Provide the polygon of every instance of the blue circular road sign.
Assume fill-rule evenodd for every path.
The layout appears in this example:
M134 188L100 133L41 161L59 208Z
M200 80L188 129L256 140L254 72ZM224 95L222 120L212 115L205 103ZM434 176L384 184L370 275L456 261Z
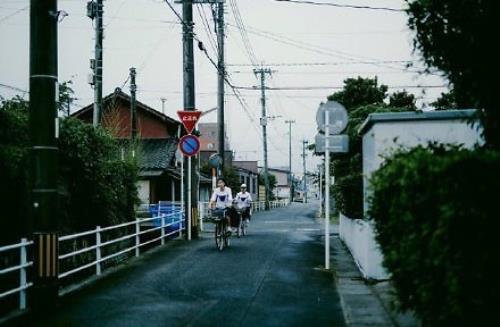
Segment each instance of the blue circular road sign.
M186 156L191 156L195 155L199 152L200 148L200 143L199 138L195 136L190 134L184 136L180 139L179 146L180 151Z

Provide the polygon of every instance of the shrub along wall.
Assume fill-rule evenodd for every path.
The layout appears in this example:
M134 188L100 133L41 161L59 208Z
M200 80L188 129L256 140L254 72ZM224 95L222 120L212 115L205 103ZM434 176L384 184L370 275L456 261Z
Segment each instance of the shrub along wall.
M134 207L138 202L136 183L137 179L137 167L134 161L129 159L121 160L119 144L104 130L98 129L72 118L61 121L59 144L59 166L60 214L59 219L61 232L66 233L92 228L98 224L105 226L133 219L134 215ZM0 224L9 227L0 229L0 244L16 242L30 232L27 207L29 202L29 154L28 103L20 98L3 101L0 107L0 201Z
M427 326L458 326L479 325L499 325L500 317L497 311L500 300L500 280L496 269L500 256L498 249L499 218L500 162L500 153L480 149L468 150L431 144L428 148L418 147L408 151L401 151L386 160L384 164L372 177L373 193L369 215L375 220L378 240L384 255L384 264L392 276L402 309L413 309Z

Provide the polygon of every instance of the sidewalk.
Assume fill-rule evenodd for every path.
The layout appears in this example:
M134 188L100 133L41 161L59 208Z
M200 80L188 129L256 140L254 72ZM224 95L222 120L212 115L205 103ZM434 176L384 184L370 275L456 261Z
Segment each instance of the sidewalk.
M340 298L344 316L347 326L359 327L370 326L388 326L409 327L420 326L417 320L410 314L400 314L391 306L392 296L392 291L390 282L386 281L371 285L364 280L355 263L350 253L340 239L337 232L339 230L335 224L333 229L334 233L331 238L332 253L331 262L335 270L334 273L335 281Z

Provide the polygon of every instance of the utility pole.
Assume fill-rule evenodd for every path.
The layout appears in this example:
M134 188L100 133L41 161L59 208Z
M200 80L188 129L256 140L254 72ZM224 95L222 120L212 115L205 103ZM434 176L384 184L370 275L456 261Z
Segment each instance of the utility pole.
M93 115L93 126L95 127L99 125L102 112L102 93L103 61L103 0L93 0L87 3L87 16L95 21L95 56L93 62L91 59L91 67L93 71L94 98Z
M307 179L306 160L307 155L305 151L308 142L307 140L303 140L302 144L303 146L303 151L302 155L303 161L303 167L304 175L303 179L304 187L304 203L307 203L308 198L307 185Z
M292 166L292 159L291 161L292 155L292 139L291 135L292 131L291 125L295 123L295 120L286 120L285 123L289 125L289 176L288 176L290 188L289 200L291 204L293 200L293 185Z
M218 153L222 160L220 168L220 172L224 172L225 158L225 137L224 114L224 106L225 102L224 99L225 75L224 40L225 36L224 31L224 3L221 2L217 4L218 13L217 18L217 30L218 52L218 99L218 115L217 119L218 135Z
M195 90L194 67L193 38L193 6L192 1L182 1L183 15L183 80L184 110L189 111L195 111ZM196 189L198 185L198 176L196 166L196 159L193 163L190 156L186 159L187 163L185 166L187 179L187 187L184 189L186 202L185 211L187 219L187 234L188 240L198 237L198 192L191 192L192 189Z
M34 247L33 252L33 269L34 281L32 305L36 313L42 313L55 307L58 295L58 220L59 216L57 183L58 177L58 114L57 110L58 94L58 41L57 24L59 16L57 5L57 0L31 0L30 7L30 85L29 120L31 139L31 170L30 185L31 189L29 210L33 234Z
M135 141L137 137L137 122L136 101L136 70L133 66L132 68L130 68L130 81L131 103L131 137L132 141Z
M267 123L266 108L265 87L266 89L265 82L265 75L267 74L271 75L272 71L269 69L259 68L261 69L254 69L255 76L260 75L261 89L261 94L262 114L261 118L260 123L262 127L263 137L264 166L265 195L265 209L269 211L269 179L268 175L267 138Z

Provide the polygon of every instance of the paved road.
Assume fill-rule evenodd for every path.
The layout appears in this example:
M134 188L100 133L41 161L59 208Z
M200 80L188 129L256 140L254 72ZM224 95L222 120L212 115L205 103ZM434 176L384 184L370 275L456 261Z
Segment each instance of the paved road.
M67 297L59 313L43 322L37 322L37 326L238 326L344 326L342 311L331 275L315 268L323 263L323 253L320 223L314 219L315 205L294 204L289 207L256 214L251 224L248 236L242 239L233 238L231 247L220 253L216 250L211 234L205 233L201 239L189 243L181 241L175 242L107 277L73 296Z

